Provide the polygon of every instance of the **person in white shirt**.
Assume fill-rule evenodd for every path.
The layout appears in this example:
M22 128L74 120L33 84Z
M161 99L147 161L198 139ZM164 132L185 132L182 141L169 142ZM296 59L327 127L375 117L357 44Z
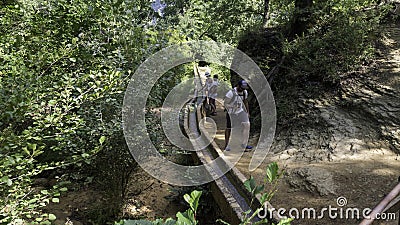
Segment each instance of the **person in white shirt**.
M218 86L219 84L218 79L218 75L214 75L213 78L213 80L208 87L208 94L209 102L212 107L213 110L211 114L212 116L216 116L216 99L218 95L217 92Z
M211 99L213 95L210 90L213 86L213 79L211 78L211 74L208 72L205 73L206 78L205 82L202 88L203 93L206 98L204 99L203 106L205 107L206 111L206 115L212 115L215 111L215 103L213 106L212 101L212 99Z
M227 127L225 131L225 150L228 151L230 150L229 141L231 133L231 128L242 128L242 142L241 147L245 149L245 151L251 150L254 147L247 145L247 139L249 135L250 130L249 111L249 107L247 99L248 97L248 91L247 93L248 85L245 80L240 80L235 87L227 92L224 99L224 105L227 112L226 116L227 122L226 121Z

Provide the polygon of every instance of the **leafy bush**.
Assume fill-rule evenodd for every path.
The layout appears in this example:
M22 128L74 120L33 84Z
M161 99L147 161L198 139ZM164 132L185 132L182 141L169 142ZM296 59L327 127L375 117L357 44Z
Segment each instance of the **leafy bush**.
M378 34L380 22L386 13L385 9L367 9L375 5L374 1L355 0L353 1L340 1L327 2L316 2L313 8L312 25L304 35L296 38L292 41L287 41L284 46L284 52L287 57L285 67L288 74L285 78L290 79L294 78L299 81L314 81L323 82L329 84L338 84L340 77L347 72L355 69L363 63L367 61L372 57L374 52L373 41Z
M67 191L65 181L73 179L84 179L95 174L96 181L103 181L103 187L113 188L108 199L119 200L114 195L122 196L129 172L134 166L122 134L121 113L123 94L132 72L145 56L153 52L147 47L159 40L146 36L141 26L149 20L145 12L125 10L142 5L136 1L112 3L94 0L92 1L38 0L4 2L0 12L0 27L3 32L0 38L0 120L0 223L22 223L26 221L35 221L39 223L46 223L55 219L53 214L43 214L41 208L52 202L57 203L60 193ZM132 26L132 20L137 20L138 26ZM110 185L104 185L105 180Z

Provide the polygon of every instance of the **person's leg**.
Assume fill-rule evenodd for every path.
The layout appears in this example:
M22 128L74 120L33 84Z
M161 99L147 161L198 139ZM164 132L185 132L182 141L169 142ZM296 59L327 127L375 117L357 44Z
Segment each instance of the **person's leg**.
M217 101L213 98L210 98L210 103L212 106L212 114L210 114L215 116L216 114L216 102L214 101Z
M242 124L243 128L242 139L242 146L247 146L246 148L249 148L249 145L248 147L247 144L250 132L250 122L243 122Z
M226 128L225 131L225 145L224 149L229 151L230 150L229 143L230 136L231 130L231 128Z
M231 130L231 122L230 117L228 113L226 113L226 121L225 138L225 143L224 150L230 151L228 150L230 150L229 146L229 142Z
M247 145L248 140L250 132L250 124L248 116L246 112L242 111L238 116L239 121L241 122L242 130L242 142L241 146L244 148L248 149L252 149L252 146Z

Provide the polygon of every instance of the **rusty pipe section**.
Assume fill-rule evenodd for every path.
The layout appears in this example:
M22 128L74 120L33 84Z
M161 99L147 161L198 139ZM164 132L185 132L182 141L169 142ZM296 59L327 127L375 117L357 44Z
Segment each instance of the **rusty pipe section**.
M364 218L364 220L358 225L368 225L372 224L375 219L377 215L381 214L387 205L400 194L400 181L391 192L374 208L368 217L370 218Z

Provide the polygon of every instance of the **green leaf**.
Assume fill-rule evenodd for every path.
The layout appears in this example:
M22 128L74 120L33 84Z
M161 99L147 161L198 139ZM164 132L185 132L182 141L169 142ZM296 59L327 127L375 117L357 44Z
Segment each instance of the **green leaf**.
M191 205L192 201L191 196L189 194L185 194L184 196L184 200Z
M28 147L34 151L37 149L37 144L32 144L28 143Z
M52 198L52 202L55 203L59 203L59 198Z
M15 169L22 170L23 168L23 167L19 165L15 167L17 168Z
M28 149L26 148L28 147L24 147L22 148L24 152L28 155L30 155L30 153Z
M72 39L72 44L76 44L79 39L80 38L75 37L73 38Z
M250 181L252 178L251 176L250 179L246 180L244 183L244 185L246 189L248 192L252 192L251 184Z
M268 193L264 193L261 197L260 199L261 203L262 204L263 204L267 201L269 200L269 194Z
M49 106L53 106L58 102L55 100L50 100L48 103Z
M271 163L267 166L266 173L268 181L271 183L275 181L277 179L278 175L279 168L276 162L273 162Z
M38 199L37 198L33 198L29 200L28 203L31 204L36 203Z
M290 225L290 222L294 220L293 218L288 218L284 219L281 219L279 223L276 225Z
M260 194L264 189L264 185L259 185L261 186L258 186L255 188L254 195Z
M61 192L65 192L68 191L68 188L64 187L60 189Z
M176 221L171 218L170 218L166 219L166 220L164 224L165 225L175 225L176 223Z
M195 212L196 212L198 207L198 203L202 193L201 191L193 190L190 195L186 194L184 196L185 201L189 203L191 209Z
M100 144L103 144L106 139L106 137L105 136L101 136L101 138L99 140Z
M57 217L53 214L50 213L48 216L49 220L52 221L56 220Z
M193 224L191 219L188 217L187 213L183 213L179 212L176 215L176 216L178 220L177 219L177 224L187 225L191 225Z

